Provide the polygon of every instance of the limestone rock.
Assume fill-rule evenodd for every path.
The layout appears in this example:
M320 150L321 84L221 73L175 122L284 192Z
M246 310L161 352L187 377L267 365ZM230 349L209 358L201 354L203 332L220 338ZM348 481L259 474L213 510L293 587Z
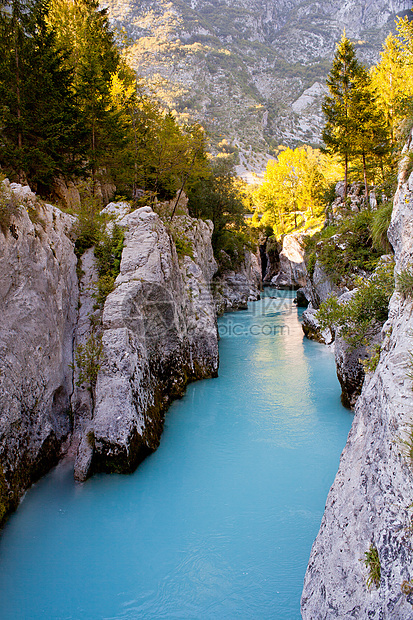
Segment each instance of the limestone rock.
M413 500L413 476L412 463L409 453L411 448L413 399L412 382L409 376L411 359L413 322L412 301L395 293L391 299L389 318L383 329L385 336L378 365L369 382L365 384L356 405L354 421L340 461L340 467L328 497L320 531L313 546L306 574L301 604L303 620L356 618L404 620L413 618L411 587L413 575L413 557L411 541L411 507ZM402 178L395 200L389 237L395 251L397 271L411 262L413 255L413 202L409 183L413 180L411 176L407 182ZM363 562L371 544L377 549L381 568L380 588L367 588L368 571Z
M326 273L321 263L317 260L315 264L314 272L312 278L308 291L308 294L314 307L319 308L320 304L328 299L331 295L340 296L349 289L337 286ZM308 288L308 281L307 286Z
M9 224L0 228L0 487L0 522L7 511L16 507L18 500L31 483L44 473L57 461L63 441L71 430L69 411L72 388L72 347L78 295L74 246L69 237L75 219L52 206L39 202L29 188L15 184L3 183L2 200L11 209Z
M160 219L149 207L143 207L125 216L120 222L125 228L125 241L120 270L115 289L106 299L103 315L103 341L104 359L97 379L95 412L82 440L75 469L77 478L82 479L97 471L131 472L141 460L158 446L166 409L171 400L181 396L189 380L216 376L218 367L217 331L215 309L210 289L211 278L216 269L210 242L213 225L184 216L173 223L191 246L191 254L178 257L173 240Z
M294 299L294 303L296 303L297 307L302 308L307 308L310 302L310 301L307 296L307 291L305 287L301 287L303 288L298 289L296 294L296 298Z
M303 238L301 234L295 233L285 235L283 242L283 249L279 255L280 263L279 273L271 279L271 284L278 288L297 289L306 285L307 281L307 271L304 259L305 251L302 244Z
M312 304L310 303L307 309L303 312L302 319L302 328L306 337L311 340L314 340L323 344L330 344L334 341L334 337L328 329L322 331L318 319L316 318L316 314L317 310L313 308Z
M217 314L221 315L225 312L246 309L249 301L255 301L259 299L262 286L261 261L259 253L255 254L246 250L244 259L239 268L235 271L231 269L225 270L220 276L215 278L213 284L214 299L216 306Z
M62 178L55 178L53 186L53 192L58 201L60 201L66 208L76 210L80 207L80 203L81 203L79 191L78 189L72 181L67 181Z
M335 339L335 360L337 376L341 386L342 392L341 399L344 406L348 408L354 407L362 389L365 376L364 368L361 360L367 359L368 355L365 347L351 348L341 336L336 334Z

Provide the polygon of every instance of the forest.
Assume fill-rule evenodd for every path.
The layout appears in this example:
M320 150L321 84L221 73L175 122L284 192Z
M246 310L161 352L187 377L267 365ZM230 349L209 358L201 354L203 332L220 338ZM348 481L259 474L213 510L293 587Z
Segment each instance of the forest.
M2 174L11 180L26 183L43 198L53 198L56 179L74 180L82 190L81 220L88 223L89 244L93 242L94 220L99 206L95 199L95 188L100 182L115 185L117 197L132 200L135 206L173 198L180 190L188 193L191 215L212 219L215 225L214 249L224 249L235 257L239 245L251 239L251 228L245 228L244 212L253 212L252 224L257 228L274 234L277 239L294 230L311 232L321 227L337 181L344 178L345 195L350 181L362 181L366 205L369 198L369 188L374 186L379 206L389 198L394 190L401 147L412 123L412 90L413 26L407 17L398 19L396 32L386 39L379 63L368 70L357 58L355 46L344 33L338 45L327 82L328 91L323 104L325 123L323 134L324 150L314 149L306 145L293 149L280 145L275 159L269 161L263 183L249 187L234 175L235 150L230 144L214 157L209 152L208 137L200 123L193 122L179 123L174 112L162 106L156 95L128 64L126 50L129 43L124 32L115 31L110 25L106 9L101 9L97 0L14 0L10 2L0 1L0 165Z

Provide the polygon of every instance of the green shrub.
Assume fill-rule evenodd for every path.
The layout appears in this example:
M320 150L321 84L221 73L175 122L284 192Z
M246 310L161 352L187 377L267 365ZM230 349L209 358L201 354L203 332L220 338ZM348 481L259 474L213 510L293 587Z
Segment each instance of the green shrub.
M179 237L176 236L175 241L175 245L178 256L182 257L186 255L192 259L194 258L192 245L189 239L184 235L182 235Z
M318 259L329 277L337 284L343 279L353 274L355 270L362 269L371 272L377 265L381 253L373 247L371 234L372 214L366 210L342 221L338 227L328 227L321 232L320 237L321 244L318 249Z
M306 264L307 271L311 278L313 276L317 259L316 252L312 251L314 252L311 252L307 259Z
M381 566L377 548L372 544L371 544L368 551L365 552L364 563L367 568L369 572L367 580L367 587L369 588L374 584L377 588L380 586L381 570Z
M402 295L404 299L412 300L413 296L413 266L409 264L409 266L403 269L398 273L396 275L396 291Z
M391 251L391 247L387 237L387 233L390 223L392 214L393 206L391 202L387 202L379 209L374 213L372 221L371 229L373 245L377 250L382 250L387 253Z
M89 384L93 388L95 387L98 374L100 368L103 350L102 339L101 335L96 334L96 332L92 332L92 334L84 345L79 345L76 350L75 356L76 364L79 370L78 382L75 385L80 386L85 383Z
M116 278L120 271L120 266L123 248L124 238L124 233L122 228L116 224L114 224L111 232L105 232L101 237L99 241L95 246L94 254L95 254L99 278L97 284L98 288L97 299L97 304L103 306L106 297L113 291Z
M371 373L375 371L380 360L381 346L380 344L374 344L369 353L369 359L362 360L362 364L366 373L369 372Z
M75 228L76 239L75 246L75 252L77 257L80 258L86 250L96 245L101 237L103 228L103 220L100 215L85 212L81 212L78 217L78 221Z
M384 323L388 317L388 309L389 301L394 289L393 263L383 265L377 269L373 276L366 280L359 280L357 290L347 303L340 303L334 295L321 304L316 316L322 329L337 327L341 329L340 333L346 342L353 347L358 347L364 344L369 344L369 337L377 326Z
M256 249L248 235L242 231L230 230L224 230L217 236L215 252L217 261L221 268L228 268L235 269L241 265L245 258L245 251L248 250L252 251ZM220 256L220 251L223 251L230 257L231 265L223 265Z

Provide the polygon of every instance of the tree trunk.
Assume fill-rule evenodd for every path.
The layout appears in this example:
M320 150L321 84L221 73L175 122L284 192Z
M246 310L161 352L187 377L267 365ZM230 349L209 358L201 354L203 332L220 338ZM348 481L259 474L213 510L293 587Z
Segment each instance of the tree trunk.
M19 157L21 156L21 152L23 144L22 130L21 123L21 101L20 78L20 63L18 45L18 31L17 20L14 16L14 33L15 55L15 63L16 93L16 101L17 107L16 111L18 132L17 135L18 148L20 152ZM24 174L19 164L18 179L19 183L22 183L23 181Z
M363 169L365 188L365 195L366 205L367 207L369 196L367 179L366 163L365 154L363 151L362 157L363 165Z
M347 196L347 192L348 174L348 156L346 152L345 157L345 169L344 188L344 202L346 202Z

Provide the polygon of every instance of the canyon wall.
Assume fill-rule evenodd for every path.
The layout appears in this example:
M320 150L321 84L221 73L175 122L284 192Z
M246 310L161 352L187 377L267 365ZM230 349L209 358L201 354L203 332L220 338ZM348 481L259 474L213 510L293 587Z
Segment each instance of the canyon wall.
M303 620L358 618L402 620L413 618L413 582L412 512L413 496L412 428L413 395L411 373L411 353L413 349L413 316L412 295L403 296L396 292L391 299L388 322L384 325L380 361L373 375L368 377L356 404L354 421L340 461L339 470L328 496L320 531L313 545L305 579L301 604ZM395 199L389 238L395 251L396 272L411 268L413 256L413 174L408 178L402 173ZM378 557L380 572L377 584L368 580L372 576L373 564L364 561L369 550Z

